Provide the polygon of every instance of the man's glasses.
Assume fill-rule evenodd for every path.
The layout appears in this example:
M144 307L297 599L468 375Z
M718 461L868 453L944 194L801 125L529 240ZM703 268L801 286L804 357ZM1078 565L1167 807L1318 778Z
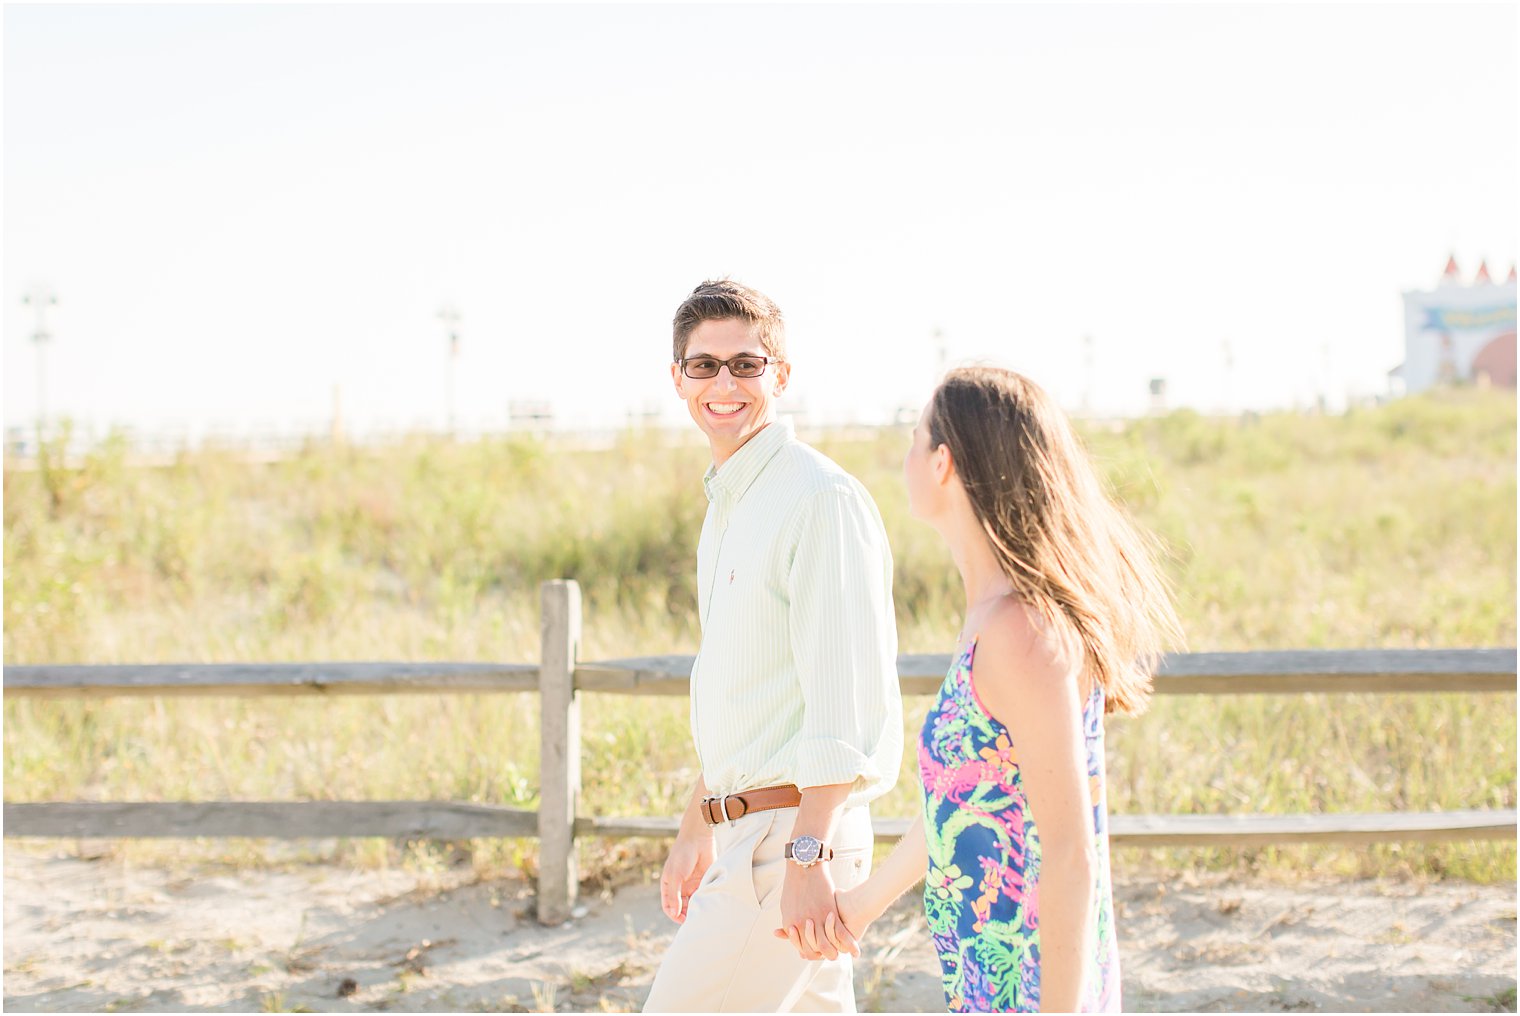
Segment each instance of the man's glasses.
M710 356L700 356L684 358L678 361L685 376L692 379L707 379L716 377L722 367L727 366L731 375L736 378L755 378L763 374L768 364L783 362L779 359L755 355L742 355L725 360Z

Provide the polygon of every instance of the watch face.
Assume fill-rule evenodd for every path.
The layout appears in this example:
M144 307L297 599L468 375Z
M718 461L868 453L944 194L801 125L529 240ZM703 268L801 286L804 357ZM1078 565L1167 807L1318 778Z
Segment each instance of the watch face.
M804 835L797 838L793 844L793 858L801 864L809 864L817 861L821 853L821 844L819 840L813 837Z

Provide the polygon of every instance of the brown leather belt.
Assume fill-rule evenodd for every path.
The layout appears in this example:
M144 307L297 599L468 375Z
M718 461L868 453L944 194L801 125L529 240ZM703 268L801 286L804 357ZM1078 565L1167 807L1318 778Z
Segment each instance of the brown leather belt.
M716 826L725 821L735 821L749 814L784 808L799 806L802 798L800 790L793 784L748 790L722 797L703 798L699 806L705 822L710 826Z

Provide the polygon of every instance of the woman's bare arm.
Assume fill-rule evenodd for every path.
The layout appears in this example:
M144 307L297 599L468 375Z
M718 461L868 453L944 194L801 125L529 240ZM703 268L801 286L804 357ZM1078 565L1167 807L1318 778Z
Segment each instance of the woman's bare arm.
M1038 890L1041 955L1040 998L1042 1011L1075 1012L1080 1003L1092 929L1097 864L1092 794L1087 767L1078 663L1044 632L1027 608L1011 600L1001 605L979 636L973 674L975 689L990 713L1008 728L1031 812L1040 835L1041 863Z

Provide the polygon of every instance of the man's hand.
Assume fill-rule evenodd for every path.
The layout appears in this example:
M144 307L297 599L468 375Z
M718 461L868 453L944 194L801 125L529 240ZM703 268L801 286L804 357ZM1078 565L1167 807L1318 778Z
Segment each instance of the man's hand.
M704 875L715 859L715 845L712 833L705 830L696 834L678 836L663 869L660 884L661 904L665 915L678 924L684 923L690 899L697 889Z
M835 888L828 864L820 863L807 868L790 863L784 880L781 904L782 928L775 932L776 936L788 938L804 960L836 959L841 949L829 937L826 929L838 926L841 922L835 906ZM858 947L851 936L844 950L858 956ZM844 936L836 933L835 940L843 940Z

